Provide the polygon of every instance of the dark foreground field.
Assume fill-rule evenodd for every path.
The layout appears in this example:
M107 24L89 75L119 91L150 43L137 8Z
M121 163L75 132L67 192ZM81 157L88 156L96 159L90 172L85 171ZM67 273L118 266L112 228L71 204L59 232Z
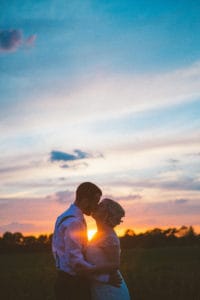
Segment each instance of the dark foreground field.
M130 291L133 300L200 300L200 248L184 247L179 248L141 249L123 250L121 258L121 269ZM55 272L53 260L51 254L47 253L28 253L24 254L0 254L0 299L5 300L22 300L26 299L33 300L54 300L53 287L55 276Z

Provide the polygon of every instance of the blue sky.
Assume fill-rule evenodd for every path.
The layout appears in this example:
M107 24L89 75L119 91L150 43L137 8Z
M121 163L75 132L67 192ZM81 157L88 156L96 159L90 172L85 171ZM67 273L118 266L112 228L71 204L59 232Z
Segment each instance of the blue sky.
M0 140L1 160L0 175L1 179L0 198L0 232L7 230L29 232L51 232L56 215L63 211L73 199L76 186L81 182L87 180L93 181L102 187L104 194L118 200L125 208L127 216L121 229L129 227L139 231L151 227L192 225L199 230L200 205L199 201L200 179L200 49L200 1L164 1L159 0L123 1L21 1L0 1ZM88 219L90 228L95 225Z

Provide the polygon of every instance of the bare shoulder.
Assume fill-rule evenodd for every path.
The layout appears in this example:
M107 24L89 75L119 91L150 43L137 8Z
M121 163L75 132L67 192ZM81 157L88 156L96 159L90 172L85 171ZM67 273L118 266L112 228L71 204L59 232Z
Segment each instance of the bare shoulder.
M111 232L109 233L104 235L101 242L101 247L110 248L110 247L113 248L113 247L116 248L120 247L120 243L119 239L116 234L115 232Z

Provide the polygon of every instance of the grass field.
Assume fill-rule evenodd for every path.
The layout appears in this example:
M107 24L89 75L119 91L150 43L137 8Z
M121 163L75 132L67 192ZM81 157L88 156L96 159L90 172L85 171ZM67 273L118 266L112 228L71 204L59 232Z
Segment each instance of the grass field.
M181 247L183 248L137 249L122 251L121 260L121 271L127 283L133 300L200 300L200 248ZM24 254L0 254L0 299L5 300L54 300L54 295L53 288L55 277L54 261L50 253L28 253Z

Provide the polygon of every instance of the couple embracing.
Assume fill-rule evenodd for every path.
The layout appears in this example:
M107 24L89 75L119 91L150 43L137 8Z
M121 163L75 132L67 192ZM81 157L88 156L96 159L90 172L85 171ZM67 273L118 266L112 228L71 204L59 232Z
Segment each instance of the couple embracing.
M52 248L57 270L57 275L55 287L56 300L130 300L129 292L125 283L119 270L120 262L120 245L119 240L113 228L120 223L125 214L123 208L116 202L110 199L104 199L100 202L102 192L100 188L91 182L84 182L78 186L74 203L61 215L57 219L53 236ZM87 229L84 215L91 216L95 219L97 226L97 232L90 242L87 241Z

